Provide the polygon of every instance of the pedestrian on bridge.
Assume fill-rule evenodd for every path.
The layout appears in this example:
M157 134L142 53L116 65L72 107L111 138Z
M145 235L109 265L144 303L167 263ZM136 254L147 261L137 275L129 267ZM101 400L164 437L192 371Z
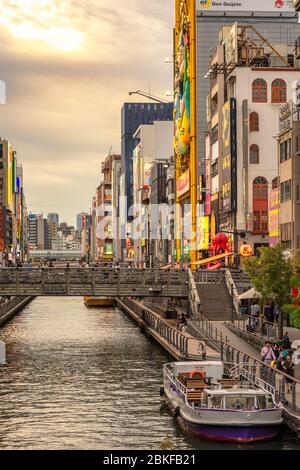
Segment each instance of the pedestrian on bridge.
M267 341L262 349L261 354L261 361L269 365L274 361L276 361L276 357L273 351L271 343L268 341Z

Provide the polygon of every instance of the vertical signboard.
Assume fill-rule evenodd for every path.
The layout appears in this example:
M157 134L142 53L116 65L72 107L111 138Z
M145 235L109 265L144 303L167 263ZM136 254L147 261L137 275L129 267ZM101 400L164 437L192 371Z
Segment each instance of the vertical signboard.
M270 246L275 246L279 241L279 210L280 206L279 201L279 189L277 188L272 190L270 196L270 207L269 216Z
M198 246L199 250L207 250L209 247L209 219L208 215L203 217L199 217L198 221L199 237L199 244Z
M236 110L237 104L235 98L231 98L230 101L230 143L231 165L231 211L235 213L237 212L237 108Z
M222 168L222 213L235 213L237 210L237 123L236 98L232 98L224 104L222 115L222 131L223 145Z
M227 101L224 105L222 111L222 138L223 144L222 167L222 212L231 212L231 156L230 149L231 145L230 138L230 101Z
M210 146L211 148L210 141L210 137L209 133L206 137L205 141L206 147L206 181L205 185L206 189L205 193L205 215L209 216L211 213L211 163Z
M9 209L12 203L12 176L13 156L13 151L11 145L9 145L8 149L8 153L7 172L7 200Z
M0 207L0 253L3 253L5 249L5 225L4 216L4 212L2 207Z

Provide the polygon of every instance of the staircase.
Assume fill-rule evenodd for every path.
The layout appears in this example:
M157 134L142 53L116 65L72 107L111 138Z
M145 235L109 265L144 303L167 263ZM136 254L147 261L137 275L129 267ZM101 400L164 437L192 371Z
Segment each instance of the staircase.
M247 291L253 287L252 283L248 274L244 271L237 269L230 269L231 275L234 282L239 295Z
M232 299L229 293L228 289L226 284L216 284L218 285L210 284L197 284L197 289L201 300L202 312L203 316L210 321L224 321L225 314L228 310L231 311L233 310L233 306Z

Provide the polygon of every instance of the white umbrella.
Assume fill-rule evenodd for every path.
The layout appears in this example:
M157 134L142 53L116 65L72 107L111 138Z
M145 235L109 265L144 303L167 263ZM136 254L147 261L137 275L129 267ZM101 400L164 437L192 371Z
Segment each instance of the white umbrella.
M261 298L261 294L257 292L255 288L253 288L249 290L238 296L238 300L256 299L260 299Z
M297 340L293 341L292 345L292 349L296 350L299 349L300 349L300 340Z

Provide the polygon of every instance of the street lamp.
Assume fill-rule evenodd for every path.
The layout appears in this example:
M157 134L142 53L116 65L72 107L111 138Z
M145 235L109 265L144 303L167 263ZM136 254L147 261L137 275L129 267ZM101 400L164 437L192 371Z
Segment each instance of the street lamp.
M146 92L142 90L138 90L136 91L132 91L128 93L129 95L130 96L135 95L139 95L149 99L150 100L157 102L161 104L168 104L169 102L160 98L156 96Z

